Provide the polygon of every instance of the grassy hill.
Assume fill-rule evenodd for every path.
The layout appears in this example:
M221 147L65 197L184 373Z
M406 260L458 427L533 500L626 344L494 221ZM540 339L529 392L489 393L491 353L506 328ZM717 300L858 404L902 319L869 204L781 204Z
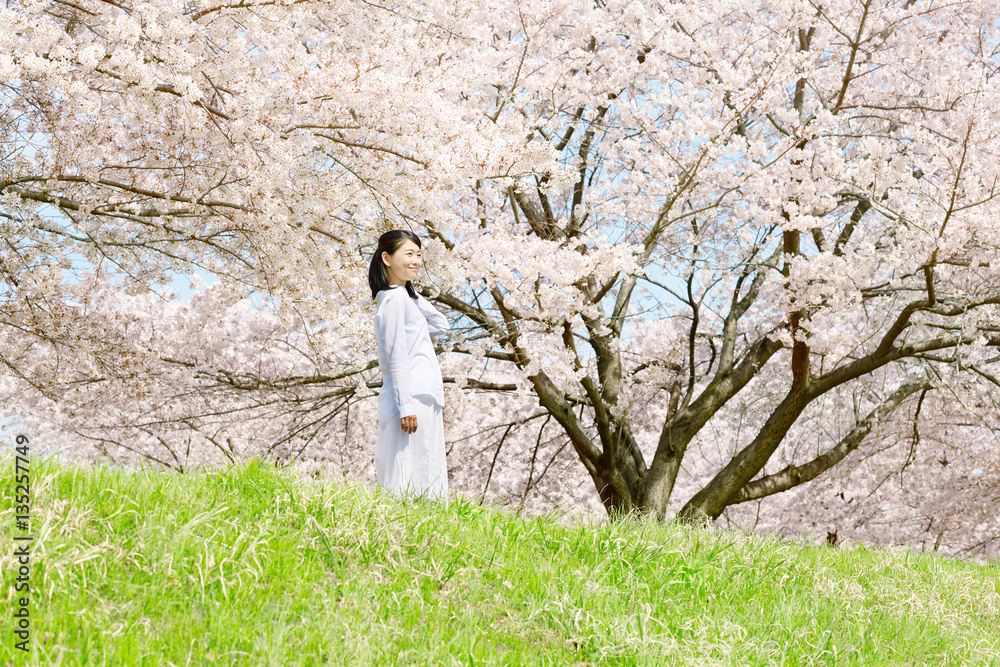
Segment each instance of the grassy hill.
M356 484L296 480L294 474L259 463L182 477L168 473L59 465L32 459L30 654L15 650L12 632L3 632L0 664L136 665L1000 665L1000 569L900 551L817 547L671 524L611 522L599 526L561 525L551 516L528 520L460 498L446 504L418 499L398 500ZM3 572L4 617L9 621L16 606L16 560L13 453L0 456L3 468L0 562Z

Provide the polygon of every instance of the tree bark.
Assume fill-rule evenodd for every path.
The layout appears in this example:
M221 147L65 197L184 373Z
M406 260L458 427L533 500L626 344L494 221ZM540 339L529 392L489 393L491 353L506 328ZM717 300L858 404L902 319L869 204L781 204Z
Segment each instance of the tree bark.
M879 422L892 412L907 398L918 391L929 388L929 382L918 382L903 385L874 409L862 420L835 446L809 462L796 466L789 466L776 473L748 483L731 497L728 504L732 505L773 495L810 481L838 463L857 448L864 439Z

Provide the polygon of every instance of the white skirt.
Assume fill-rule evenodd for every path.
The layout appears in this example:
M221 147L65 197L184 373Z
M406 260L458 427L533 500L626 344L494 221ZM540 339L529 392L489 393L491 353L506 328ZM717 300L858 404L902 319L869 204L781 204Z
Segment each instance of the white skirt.
M446 498L448 493L448 481L442 410L429 395L417 395L412 397L416 405L417 429L412 435L401 430L399 412L388 422L379 421L379 431L375 449L375 461L378 484L384 489L399 496L410 494L428 497Z

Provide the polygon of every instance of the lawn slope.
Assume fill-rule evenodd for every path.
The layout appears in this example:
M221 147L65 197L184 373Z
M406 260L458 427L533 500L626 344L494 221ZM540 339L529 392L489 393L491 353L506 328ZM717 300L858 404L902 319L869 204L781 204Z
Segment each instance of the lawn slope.
M655 522L610 522L598 526L562 525L552 516L529 520L461 498L446 503L391 498L361 485L296 479L293 473L256 462L221 471L188 475L69 465L32 459L31 560L31 652L16 651L12 632L4 632L0 665L883 665L1000 665L1000 569L893 550L823 548ZM0 456L4 481L0 511L4 614L9 622L17 600L13 453Z

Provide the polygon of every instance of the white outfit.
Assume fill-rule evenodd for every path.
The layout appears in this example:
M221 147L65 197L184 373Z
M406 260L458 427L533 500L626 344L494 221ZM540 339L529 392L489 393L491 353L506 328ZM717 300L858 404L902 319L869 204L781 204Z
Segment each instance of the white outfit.
M396 495L423 495L429 498L446 498L448 493L448 481L442 410L428 395L422 394L414 398L418 427L414 433L408 434L401 429L398 413L387 422L379 421L379 433L375 448L375 457L377 480L382 488Z
M445 496L448 489L442 414L444 399L441 375L430 337L450 330L447 319L419 294L416 300L410 298L404 286L392 286L376 295L375 331L378 344L378 359L383 382L378 401L379 434L375 447L376 472L380 486L390 491ZM400 418L412 415L417 415L417 430L410 435L400 428Z

